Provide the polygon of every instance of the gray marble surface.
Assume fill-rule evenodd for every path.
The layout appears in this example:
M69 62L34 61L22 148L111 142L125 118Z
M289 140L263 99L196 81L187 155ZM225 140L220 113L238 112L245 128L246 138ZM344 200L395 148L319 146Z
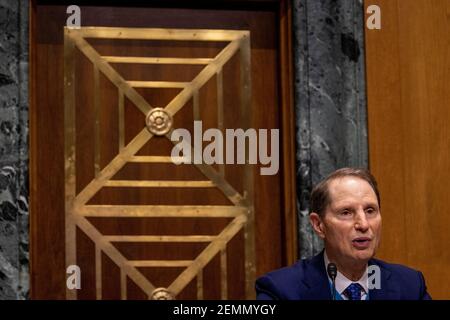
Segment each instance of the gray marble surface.
M29 284L28 223L28 99L28 0L0 0L0 142L0 299L28 299Z
M295 96L297 135L297 174L299 233L299 253L301 258L309 257L319 252L323 246L322 242L313 232L309 223L309 197L312 187L323 178L336 169L347 166L366 167L368 163L364 61L364 20L363 3L359 0L294 0L293 20L294 26L295 88Z

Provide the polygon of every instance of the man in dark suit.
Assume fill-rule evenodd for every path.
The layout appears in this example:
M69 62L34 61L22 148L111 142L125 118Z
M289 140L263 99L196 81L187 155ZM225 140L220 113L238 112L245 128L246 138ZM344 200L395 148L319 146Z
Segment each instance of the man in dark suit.
M391 300L413 300L432 299L427 292L424 277L420 272L401 265L391 264L373 258L378 247L381 233L380 197L375 178L366 169L343 168L334 172L316 186L311 193L311 206L310 221L314 230L324 241L324 251L310 259L299 261L295 265L271 272L256 280L257 299L266 300L330 300L335 292L335 300L374 300L378 299ZM327 272L327 266L331 263L338 267L334 282Z

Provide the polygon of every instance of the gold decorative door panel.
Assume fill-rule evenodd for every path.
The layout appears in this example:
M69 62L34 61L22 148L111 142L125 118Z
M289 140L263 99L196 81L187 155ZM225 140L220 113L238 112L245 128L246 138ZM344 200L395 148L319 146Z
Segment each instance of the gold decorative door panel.
M226 128L247 128L251 126L250 50L250 31L226 30L82 27L78 29L65 29L64 36L65 184L65 209L66 267L77 264L81 270L81 290L67 289L66 298L146 298L151 299L192 298L203 299L252 298L255 273L254 241L253 170L250 165L188 163L177 165L172 162L171 152L175 144L170 138L174 129L184 128L195 137L194 121L201 121L203 129L216 128L224 133Z

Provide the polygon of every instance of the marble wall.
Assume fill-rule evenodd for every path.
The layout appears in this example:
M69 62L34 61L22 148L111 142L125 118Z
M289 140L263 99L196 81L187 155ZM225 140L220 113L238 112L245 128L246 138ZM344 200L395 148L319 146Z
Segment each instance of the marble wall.
M323 246L319 238L314 235L309 223L309 197L312 187L324 177L336 169L347 166L367 167L368 163L364 59L364 14L362 0L293 0L295 76L295 100L297 131L297 181L299 229L299 253L301 258L309 257L319 252Z
M0 299L28 299L29 280L28 233L28 93L28 0L0 0L0 142Z

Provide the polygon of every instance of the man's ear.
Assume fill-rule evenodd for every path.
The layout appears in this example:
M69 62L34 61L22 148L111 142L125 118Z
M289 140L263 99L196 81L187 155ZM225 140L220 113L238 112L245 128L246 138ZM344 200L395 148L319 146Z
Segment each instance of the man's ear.
M320 215L318 213L312 212L309 216L310 222L312 226L312 227L318 236L323 239L325 238L324 228L324 224L322 219Z

